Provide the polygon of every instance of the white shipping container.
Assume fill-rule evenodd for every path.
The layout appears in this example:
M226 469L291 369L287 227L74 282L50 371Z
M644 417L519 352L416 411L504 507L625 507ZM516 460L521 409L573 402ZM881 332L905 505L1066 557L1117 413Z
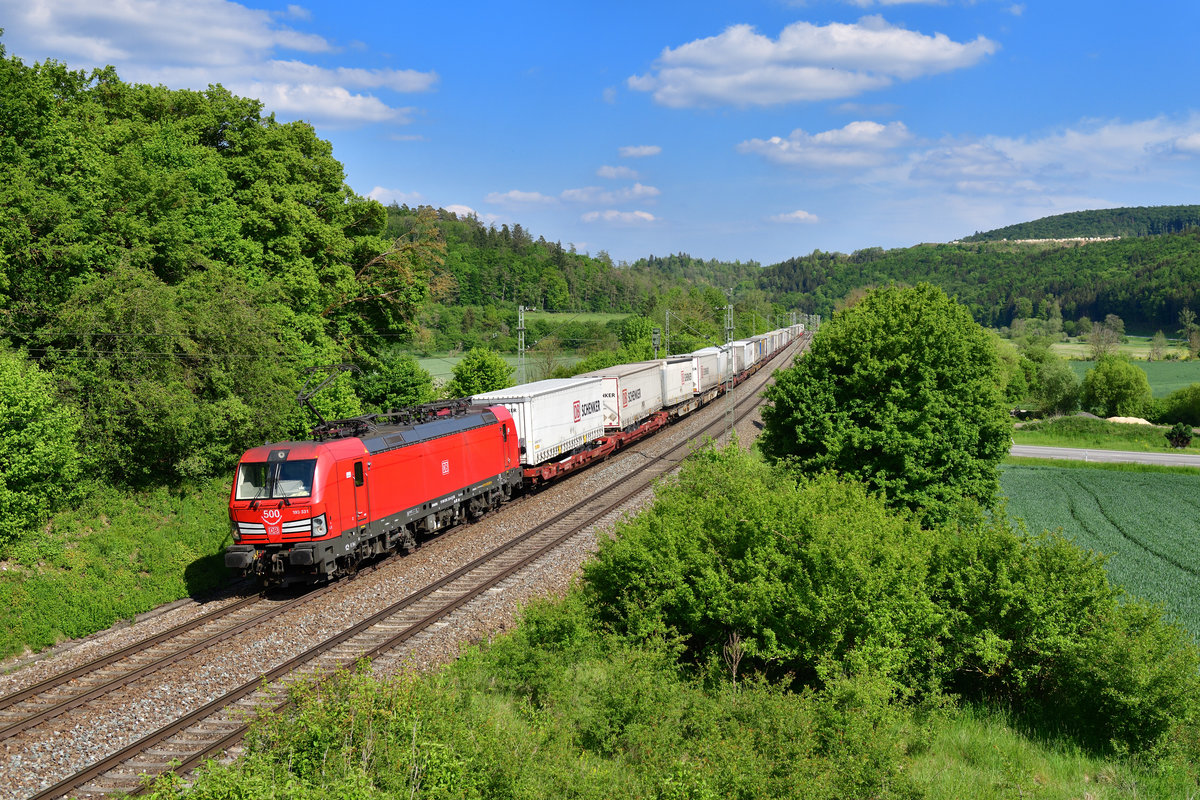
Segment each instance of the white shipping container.
M719 386L726 376L721 369L724 352L715 346L694 351L691 355L694 363L695 381L695 390L697 394L702 394Z
M663 408L661 369L659 362L644 362L615 366L582 374L576 377L602 378L603 382L602 393L605 428L622 430L632 427Z
M732 368L735 374L743 372L753 366L756 361L756 345L752 340L746 339L730 342L731 351L733 358L733 364Z
M693 399L695 392L695 366L692 357L683 357L676 356L661 360L661 371L663 406L669 408L678 404Z
M602 394L603 382L598 378L544 380L472 396L472 403L505 406L513 416L520 445L521 463L526 466L534 466L564 454L605 434Z

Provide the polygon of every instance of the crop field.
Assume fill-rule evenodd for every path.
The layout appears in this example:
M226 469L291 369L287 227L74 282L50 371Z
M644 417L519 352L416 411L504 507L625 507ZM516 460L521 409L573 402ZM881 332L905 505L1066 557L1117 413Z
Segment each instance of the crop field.
M1200 474L1157 473L1003 464L999 477L1011 517L1024 519L1030 532L1060 529L1079 546L1110 556L1107 566L1110 576L1130 593L1163 605L1170 615L1200 641Z

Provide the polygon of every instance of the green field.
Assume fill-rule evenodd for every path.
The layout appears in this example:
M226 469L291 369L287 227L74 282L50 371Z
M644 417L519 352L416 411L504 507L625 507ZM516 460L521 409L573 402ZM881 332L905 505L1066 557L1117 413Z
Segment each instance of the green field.
M1164 397L1174 391L1200 381L1200 360L1192 361L1159 361L1151 362L1135 359L1134 363L1147 374L1154 397ZM1095 361L1087 360L1072 360L1067 363L1082 381L1088 370L1095 366Z
M631 314L621 313L595 312L582 311L578 312L562 312L526 311L526 324L530 325L536 320L545 320L555 324L559 324L567 322L594 322L602 325L612 321L620 321L628 318Z
M451 379L453 367L466 355L460 352L452 354L440 354L416 358L419 366L429 372L433 378L435 385L443 385ZM542 378L545 371L546 363L544 359L539 359L536 354L527 353L526 361L528 374L526 379L531 382ZM562 352L555 358L554 365L572 365L580 360L581 356L572 353ZM501 357L514 368L513 378L514 382L520 380L516 370L519 357L514 353L500 353Z
M1006 464L1001 466L1000 479L1011 517L1024 519L1030 531L1060 529L1081 546L1110 556L1107 566L1111 577L1133 594L1161 604L1173 618L1200 641L1200 526L1200 474L1173 474Z
M1053 352L1066 359L1089 360L1092 355L1092 346L1084 339L1072 339L1067 341L1054 343L1049 347ZM1129 335L1118 346L1118 352L1137 360L1147 360L1151 347L1151 337ZM1169 340L1164 355L1172 355L1178 359L1186 358L1188 354L1186 344L1181 340Z

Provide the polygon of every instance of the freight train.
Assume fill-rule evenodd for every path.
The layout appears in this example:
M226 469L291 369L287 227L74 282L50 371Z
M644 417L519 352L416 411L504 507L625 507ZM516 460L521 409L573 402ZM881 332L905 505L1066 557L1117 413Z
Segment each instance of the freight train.
M225 565L238 575L255 578L264 585L311 584L353 573L363 561L386 553L414 549L420 540L494 509L521 491L542 485L596 462L706 404L745 379L805 332L801 324L689 354L607 368L566 379L543 380L449 402L319 424L310 440L268 444L248 450L238 462L229 501L233 543L225 552Z

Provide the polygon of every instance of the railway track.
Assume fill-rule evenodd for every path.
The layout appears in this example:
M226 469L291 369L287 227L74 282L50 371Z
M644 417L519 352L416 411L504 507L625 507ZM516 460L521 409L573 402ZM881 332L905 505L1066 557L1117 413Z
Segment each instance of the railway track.
M635 497L649 490L655 479L675 469L699 439L734 423L722 407L711 423L662 454L647 457L623 479L422 588L385 607L181 717L31 796L37 798L88 797L141 792L142 775L157 775L172 769L181 775L240 742L259 713L285 708L288 687L297 681L317 680L333 671L395 651L587 529L615 517ZM141 643L139 654L117 653L0 700L0 742L140 678L272 619L346 584L342 581L265 609L262 597L250 597ZM769 376L764 369L740 389L736 417L742 420L758 407L758 391Z

